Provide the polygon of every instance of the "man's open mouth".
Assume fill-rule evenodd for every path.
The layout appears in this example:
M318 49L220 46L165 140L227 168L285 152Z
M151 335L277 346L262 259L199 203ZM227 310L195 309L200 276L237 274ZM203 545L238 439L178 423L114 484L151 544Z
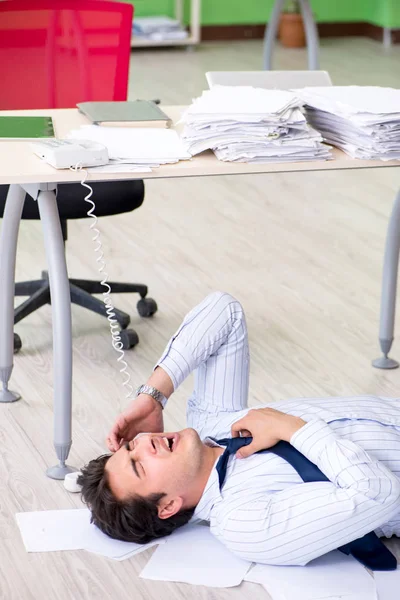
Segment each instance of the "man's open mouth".
M175 449L178 441L178 437L179 436L175 435L172 437L163 437L161 438L167 449L171 452L173 452Z
M167 448L172 452L173 442L173 440L164 437L162 438Z

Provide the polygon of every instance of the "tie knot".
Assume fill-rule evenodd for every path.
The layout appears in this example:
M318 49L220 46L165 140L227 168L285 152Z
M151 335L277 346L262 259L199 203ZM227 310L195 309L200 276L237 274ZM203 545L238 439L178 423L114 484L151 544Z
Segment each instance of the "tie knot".
M253 437L237 437L235 438L225 438L220 440L216 440L217 443L223 446L226 446L226 450L229 455L234 454L241 448L252 443Z

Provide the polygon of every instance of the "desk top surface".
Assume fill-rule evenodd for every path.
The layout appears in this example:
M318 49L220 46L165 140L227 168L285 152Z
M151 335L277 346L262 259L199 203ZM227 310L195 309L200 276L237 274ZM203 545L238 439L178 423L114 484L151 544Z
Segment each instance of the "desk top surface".
M371 161L354 159L337 149L333 149L334 160L322 161L264 164L231 163L219 161L212 152L208 151L196 156L192 160L184 161L171 165L164 165L148 173L102 173L90 174L89 181L132 179L168 178L179 177L225 175L286 172L332 170L386 167L400 167L400 161ZM27 141L0 140L0 184L21 183L51 183L74 182L80 181L81 176L69 170L57 170L42 161L34 155ZM57 138L64 138L70 130L89 123L88 119L76 109L60 109L48 110L17 111L0 111L0 115L52 115ZM162 108L176 124L185 107L174 106Z

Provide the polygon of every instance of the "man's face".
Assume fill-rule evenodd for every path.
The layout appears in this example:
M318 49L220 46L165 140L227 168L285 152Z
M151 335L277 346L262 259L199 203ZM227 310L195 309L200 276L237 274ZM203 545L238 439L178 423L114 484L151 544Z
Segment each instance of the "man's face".
M114 495L122 501L135 495L146 496L155 493L165 493L169 499L181 497L184 505L188 499L201 471L205 447L194 429L188 428L179 432L173 433L161 433L141 434L129 443L123 445L107 462L105 469L108 474L110 488Z

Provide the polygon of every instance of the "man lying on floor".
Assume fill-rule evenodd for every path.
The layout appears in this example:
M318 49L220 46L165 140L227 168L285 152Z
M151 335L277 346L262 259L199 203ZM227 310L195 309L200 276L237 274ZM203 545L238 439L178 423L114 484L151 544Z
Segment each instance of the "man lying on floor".
M378 538L400 535L400 401L373 397L354 397L315 399L296 399L274 403L274 408L248 409L249 351L245 316L240 303L228 294L214 292L189 313L167 347L145 387L116 421L106 441L112 454L93 459L84 469L81 479L83 497L91 510L94 523L112 538L142 543L170 534L193 517L209 522L212 533L236 555L254 562L279 565L302 565L336 548L341 548L373 568L395 568L395 559ZM162 405L193 370L195 377L195 387L187 405L188 428L175 433L163 433ZM240 433L253 436L252 444L241 447ZM276 454L282 448L295 456ZM370 553L370 559L359 558L365 551ZM220 439L234 436L234 442ZM267 448L273 451L254 453Z

